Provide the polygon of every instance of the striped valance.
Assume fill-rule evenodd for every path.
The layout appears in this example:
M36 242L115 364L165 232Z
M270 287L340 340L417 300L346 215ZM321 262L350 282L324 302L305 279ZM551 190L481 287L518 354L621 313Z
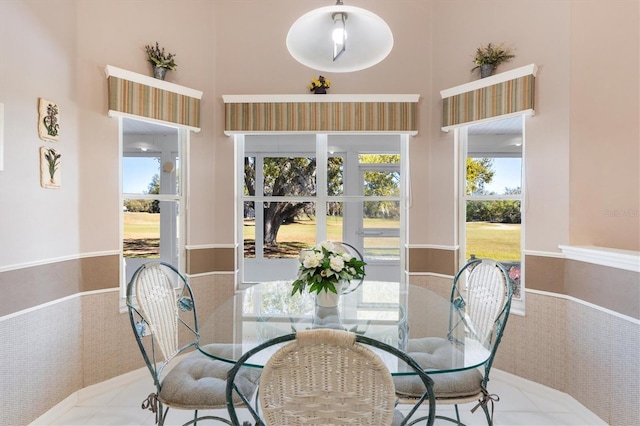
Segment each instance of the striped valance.
M162 122L183 126L196 131L200 131L200 100L202 96L202 92L187 88L150 77L107 66L107 71L109 95L109 114L114 115L120 113L126 115L139 116Z
M534 64L520 68L449 89L441 92L443 100L443 112L442 129L446 131L452 128L497 117L525 113L534 114L535 72L537 68Z
M418 95L288 95L270 96L249 95L247 96L224 96L225 108L225 133L312 132L364 132L417 133L416 115Z

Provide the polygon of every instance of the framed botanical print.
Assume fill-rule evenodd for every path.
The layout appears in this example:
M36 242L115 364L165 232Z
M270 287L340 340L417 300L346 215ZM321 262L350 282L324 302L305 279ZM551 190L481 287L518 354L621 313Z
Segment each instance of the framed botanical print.
M56 149L42 146L44 147L40 147L40 183L43 188L54 189L61 187L61 159L62 155Z
M59 108L57 104L51 101L39 97L38 112L38 134L41 140L48 141L57 142L59 138L60 125L59 120Z

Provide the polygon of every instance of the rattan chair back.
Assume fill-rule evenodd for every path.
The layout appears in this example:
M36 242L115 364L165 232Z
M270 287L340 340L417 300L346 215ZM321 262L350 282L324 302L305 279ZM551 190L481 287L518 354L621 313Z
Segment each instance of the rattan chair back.
M406 424L422 402L430 400L429 408L435 410L435 402L432 389L433 382L415 362L402 351L378 341L343 330L316 329L302 331L270 340L244 355L230 372L227 387L227 404L232 422L237 423L235 408L229 401L236 390L234 386L234 375L252 361L251 357L276 345L284 344L271 355L264 367L260 380L258 396L259 408L254 410L249 397L244 399L257 424L264 424L268 426L307 425L377 425ZM374 350L381 350L408 364L408 370L422 378L426 390L423 397L404 418L395 411L396 397L392 377L385 363ZM435 411L430 411L432 422Z
M510 299L510 286L508 276L496 261L483 259L478 262L469 264L465 270L465 281L466 305L465 314L471 320L466 322L469 327L469 335L488 347L495 333L496 320L504 309L508 296Z

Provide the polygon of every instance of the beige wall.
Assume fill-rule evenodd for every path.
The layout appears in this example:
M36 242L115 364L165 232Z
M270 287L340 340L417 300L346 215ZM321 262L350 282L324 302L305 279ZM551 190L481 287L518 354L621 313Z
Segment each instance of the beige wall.
M233 141L222 134L223 94L305 93L308 80L318 73L295 62L286 51L284 39L290 23L313 6L298 0L160 0L52 0L46 9L38 0L1 0L0 7L0 98L5 110L5 170L0 172L0 277L1 307L0 334L5 342L23 342L22 347L54 346L54 352L67 351L87 363L108 362L107 376L120 373L111 352L115 330L121 330L123 316L115 311L117 293L111 291L69 311L43 309L15 314L22 309L82 291L116 288L117 282L110 259L119 251L118 162L118 120L106 116L107 90L104 68L107 64L148 75L143 46L157 40L177 55L178 71L169 74L168 81L203 91L201 132L191 136L190 200L188 245L205 247L220 245L225 260L234 241ZM350 5L365 7L384 17L394 33L395 47L387 59L377 66L356 73L328 75L334 84L330 93L420 93L419 134L410 140L412 195L410 214L410 245L455 248L454 134L440 132L440 90L471 81L472 54L480 44L503 41L516 49L516 59L500 67L500 72L535 62L538 66L536 115L526 121L526 251L557 253L560 244L590 244L640 251L638 216L639 200L639 8L637 0L482 0L351 0ZM38 147L57 147L63 155L62 189L49 191L39 187ZM38 96L58 102L61 112L60 143L40 142L36 130ZM65 384L46 400L49 406L79 387L104 378L98 374L62 368L58 374ZM89 326L79 328L75 312L81 312L83 325L98 310L108 337L91 341ZM56 322L71 334L62 342L43 338L36 324ZM11 377L22 362L18 346L10 345L0 377ZM536 327L539 305L527 303L527 317L520 317L527 330ZM0 388L1 395L12 395L20 385L3 379ZM97 269L83 270L77 258L96 258ZM567 331L565 344L571 343L580 329L578 324ZM594 51L606 51L605 60L593 62ZM25 423L36 415L35 409L16 423ZM212 285L227 284L228 277L218 277ZM595 350L606 351L608 342L601 341ZM563 276L559 289L575 278ZM46 385L33 377L23 382ZM219 264L205 259L198 266ZM38 274L42 267L56 275ZM511 339L527 339L520 332Z
M577 245L599 245L639 251L640 237L640 166L640 88L639 84L640 66L640 3L636 1L609 1L572 1L571 86L571 107L570 210L570 243ZM616 61L593 61L593 52L607 52ZM593 29L597 28L609 28L605 36Z

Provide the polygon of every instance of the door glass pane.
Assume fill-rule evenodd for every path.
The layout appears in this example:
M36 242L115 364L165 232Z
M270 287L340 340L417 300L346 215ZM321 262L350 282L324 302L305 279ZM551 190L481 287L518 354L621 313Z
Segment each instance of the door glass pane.
M252 156L247 156L244 160L244 195L255 195L256 175L255 166L256 168L256 158Z
M344 159L341 157L329 157L327 163L327 196L337 196L344 195Z
M255 202L244 202L244 217L243 224L244 246L244 258L255 258L255 238L256 232L255 209Z
M266 202L263 209L264 243L263 258L297 258L301 249L314 246L316 242L316 228L315 203L311 202ZM254 221L254 243L247 239L250 234L245 234L245 257L253 257L248 255L254 250L256 230Z
M327 240L334 241L344 241L343 234L344 221L343 210L344 202L327 202L327 220L326 224L327 232Z
M309 157L265 157L263 170L264 178L264 196L313 196L316 192L316 165L315 158Z
M400 241L399 237L389 237L382 234L378 236L364 236L364 250L363 255L366 261L370 261L374 260L381 261L398 261L400 257Z

